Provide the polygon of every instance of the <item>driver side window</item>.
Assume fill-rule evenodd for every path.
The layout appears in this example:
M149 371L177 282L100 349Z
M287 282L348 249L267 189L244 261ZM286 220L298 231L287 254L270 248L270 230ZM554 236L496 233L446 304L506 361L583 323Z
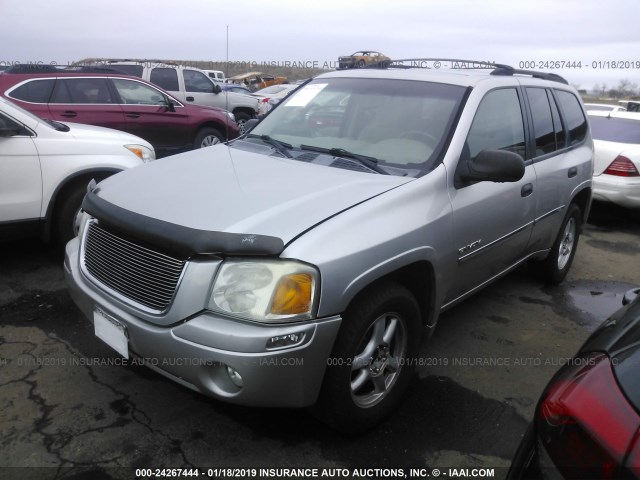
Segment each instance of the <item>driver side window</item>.
M149 105L166 105L166 100L163 94L159 91L140 82L130 80L114 78L113 83L121 99L121 103L126 104Z
M467 158L474 158L482 151L488 149L504 150L516 153L526 159L525 141L523 119L517 90L513 88L504 88L489 92L480 103L469 132L465 146L465 153Z
M183 70L183 76L185 85L185 89L187 92L204 93L213 93L213 84L211 80L206 76L202 73L194 70Z

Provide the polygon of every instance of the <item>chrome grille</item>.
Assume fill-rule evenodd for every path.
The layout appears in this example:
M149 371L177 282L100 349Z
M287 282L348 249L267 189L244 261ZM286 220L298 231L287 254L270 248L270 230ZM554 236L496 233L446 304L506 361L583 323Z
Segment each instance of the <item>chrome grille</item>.
M90 222L86 233L83 254L84 265L88 273L101 283L125 297L154 311L163 311L170 305L186 262L142 246L116 235L95 222Z

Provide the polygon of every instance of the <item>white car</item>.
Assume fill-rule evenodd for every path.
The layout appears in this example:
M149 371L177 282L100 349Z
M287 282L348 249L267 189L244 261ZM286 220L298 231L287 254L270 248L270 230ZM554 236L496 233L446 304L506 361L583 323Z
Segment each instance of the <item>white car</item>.
M625 107L621 105L606 104L590 103L584 103L585 110L589 111L600 111L611 112L626 111Z
M297 84L279 84L266 87L255 92L252 95L260 100L260 111L262 114L266 113L274 106L287 96L291 92L301 86Z
M627 208L640 208L640 114L632 112L621 112L591 111L588 114L591 126L595 152L594 161L593 186L593 198L614 203Z
M136 136L115 130L94 126L43 120L0 96L0 240L13 240L26 237L40 237L45 241L53 238L60 246L74 236L75 221L89 182L93 179L98 181L125 169L137 166L155 159L154 149L148 142Z

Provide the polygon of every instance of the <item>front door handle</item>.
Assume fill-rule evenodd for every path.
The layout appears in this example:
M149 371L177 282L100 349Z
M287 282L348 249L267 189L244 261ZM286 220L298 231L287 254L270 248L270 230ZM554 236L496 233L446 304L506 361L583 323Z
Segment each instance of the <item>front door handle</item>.
M125 114L126 117L135 119L140 117L140 114L138 113L130 112Z
M521 189L521 195L522 197L526 197L532 194L533 190L533 184L531 183L526 183Z
M576 176L577 176L578 171L577 167L571 167L568 171L568 178L572 178Z
M186 97L186 101L191 102L192 102L196 99L193 98L195 97L190 96Z
M61 112L61 116L68 118L72 118L77 116L77 112L73 111L66 111L62 113Z

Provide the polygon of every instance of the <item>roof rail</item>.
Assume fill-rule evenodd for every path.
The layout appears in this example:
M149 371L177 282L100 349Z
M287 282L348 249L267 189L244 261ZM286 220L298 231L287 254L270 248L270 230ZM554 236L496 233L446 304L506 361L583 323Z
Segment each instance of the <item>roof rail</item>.
M122 58L121 59L115 58L87 58L74 63L74 65L99 64L107 64L123 62L148 63L160 63L170 65L180 65L176 62L171 60L149 59Z
M99 74L108 74L131 75L128 73L123 71L116 68L109 67L105 67L98 65L79 65L81 66L68 67L60 71L60 73L76 73Z
M537 78L568 84L567 80L557 74L526 70L516 69L508 65L487 61L444 58L412 58L408 59L399 59L388 61L379 62L368 66L365 68L392 68L409 69L414 68L437 69L472 70L483 69L492 70L490 75L526 75ZM443 62L450 64L443 66Z
M540 72L536 71L518 69L508 66L501 66L491 72L491 75L507 75L511 76L516 75L528 75L534 78L542 79L559 82L565 84L569 84L567 80L561 76L553 73Z
M3 72L16 74L35 73L56 73L60 72L60 69L53 65L45 64L13 64Z

